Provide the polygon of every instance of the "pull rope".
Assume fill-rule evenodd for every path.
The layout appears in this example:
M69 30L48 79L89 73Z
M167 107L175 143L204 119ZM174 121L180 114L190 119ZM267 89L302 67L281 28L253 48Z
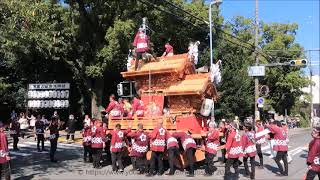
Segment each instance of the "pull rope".
M149 93L149 104L151 101L151 67L149 64L149 75L148 73L149 77L149 91L148 89Z

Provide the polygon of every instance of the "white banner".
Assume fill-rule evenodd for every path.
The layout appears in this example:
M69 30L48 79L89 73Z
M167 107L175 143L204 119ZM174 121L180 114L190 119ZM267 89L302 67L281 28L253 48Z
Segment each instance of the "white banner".
M70 83L43 83L39 84L29 84L28 86L29 90L42 90L57 89L70 89Z

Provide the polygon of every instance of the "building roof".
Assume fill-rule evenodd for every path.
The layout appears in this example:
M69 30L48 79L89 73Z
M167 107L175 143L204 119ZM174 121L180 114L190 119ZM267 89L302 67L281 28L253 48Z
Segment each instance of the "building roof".
M196 94L200 95L201 94L205 91L207 86L209 82L209 75L207 74L194 74L190 75L187 75L184 80L179 81L179 83L177 84L172 85L163 91L163 92L166 96L179 95L187 95Z
M152 92L155 92L160 93L166 96L189 95L201 95L206 94L212 97L216 98L217 96L217 91L214 85L210 81L209 77L209 73L204 73L202 74L196 74L186 75L184 79L179 79L168 86L161 86L161 84L157 84L157 86L153 86L151 89ZM142 93L147 93L149 92L147 88L144 90L142 90Z
M189 61L188 58L188 54L187 53L183 54L175 55L171 57L161 57L157 58L157 61L153 62L149 62L142 65L139 70L135 71L131 71L123 72L121 73L124 78L127 78L139 76L144 76L149 74L159 74L177 72L177 73L183 71L185 67L185 64Z
M151 62L146 63L141 66L139 70L135 71L129 71L121 73L123 77L127 79L134 80L136 84L137 91L140 91L140 93L159 93L165 96L195 95L199 95L207 97L217 98L217 91L213 83L210 82L209 73L203 73L195 74L195 68L193 63L189 61L187 53L166 57L159 57L157 61ZM151 74L151 83L149 83L148 75Z

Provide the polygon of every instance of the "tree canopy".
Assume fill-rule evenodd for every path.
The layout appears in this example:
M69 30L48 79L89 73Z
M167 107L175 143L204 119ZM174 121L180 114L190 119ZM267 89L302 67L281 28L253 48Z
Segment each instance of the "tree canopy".
M205 22L208 16L208 6L203 0L191 1L177 0L169 1L125 0L71 0L59 1L23 0L19 1L4 0L0 1L0 94L0 104L5 102L15 107L25 107L26 85L32 82L71 82L72 86L71 97L71 111L80 114L88 113L97 116L100 109L107 104L107 95L116 92L116 85L121 79L119 72L125 70L126 58L134 36L141 22L143 17L147 17L151 31L151 39L154 54L161 55L166 41L170 40L176 53L187 52L188 42L197 40L201 42L201 49L200 59L202 65L209 63L209 49L208 26ZM218 88L220 98L216 110L217 117L231 117L235 115L242 117L252 115L254 107L254 90L253 79L247 76L247 68L254 63L254 48L249 44L254 44L254 32L253 21L244 17L236 17L230 22L225 22L219 12L214 12L214 58L223 60L223 82ZM295 35L298 28L297 24L264 23L260 22L259 46L263 52L269 53L270 57L260 54L259 56L261 63L282 62L295 58L303 57L303 49L295 40ZM302 93L300 89L308 84L307 80L302 77L298 68L290 67L268 68L265 77L260 80L261 84L268 85L271 91L267 97L269 106L279 112L284 114L284 108L290 110ZM267 52L274 49L284 51Z

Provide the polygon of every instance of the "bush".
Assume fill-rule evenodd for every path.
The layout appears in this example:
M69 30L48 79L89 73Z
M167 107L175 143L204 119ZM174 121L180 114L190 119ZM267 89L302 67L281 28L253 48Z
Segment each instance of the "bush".
M302 112L299 114L301 115L300 122L300 127L301 127L305 128L310 127L310 120L309 115L306 114Z

